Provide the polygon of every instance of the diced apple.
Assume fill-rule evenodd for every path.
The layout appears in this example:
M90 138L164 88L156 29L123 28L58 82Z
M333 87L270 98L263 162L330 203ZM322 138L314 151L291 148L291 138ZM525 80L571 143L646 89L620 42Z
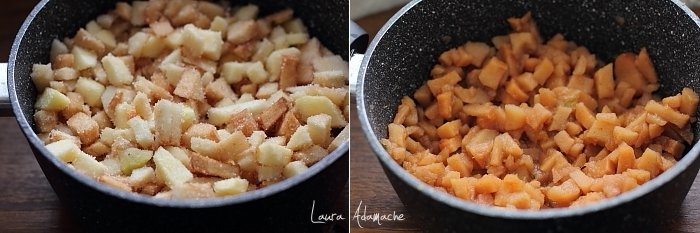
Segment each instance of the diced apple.
M151 132L150 125L147 121L143 120L139 115L135 117L130 119L128 122L129 127L133 130L136 142L143 148L150 148L155 141L153 133Z
M139 168L144 167L148 161L153 157L153 151L137 149L135 148L129 148L124 150L118 155L118 159L122 173L127 175L131 174L132 170Z
M247 71L249 64L250 63L231 62L227 62L222 65L221 72L221 76L230 84L238 83L238 82L242 81L243 78Z
M236 195L247 191L249 183L246 179L238 178L229 178L231 179L221 180L213 183L213 189L217 196L227 196Z
M295 100L295 105L297 109L301 116L301 119L305 121L309 117L320 114L325 114L331 117L331 126L335 128L346 126L347 122L344 117L342 111L331 101L327 97L323 96L305 96Z
M297 48L288 48L277 50L271 53L267 59L264 67L268 70L270 77L270 81L277 81L279 78L283 57L288 56L299 57L301 53Z
M155 172L153 168L146 166L140 168L132 170L130 175L128 179L130 185L134 187L142 187L156 179L155 178Z
M274 143L268 142L264 142L258 147L257 152L258 159L259 163L266 166L275 167L282 167L291 161L291 157L293 153L293 151L283 146Z
M107 77L110 83L116 86L129 85L134 80L134 76L131 73L129 69L124 62L124 61L116 57L111 54L104 56L101 61L107 75Z
M221 57L223 42L220 32L197 28L196 26L189 24L184 26L183 33L183 39L182 43L185 49L190 52L193 56L197 57L201 56L208 59L217 60Z
M74 59L74 68L77 70L82 70L94 67L97 63L97 57L94 53L84 49L78 46L74 46L72 50L72 52Z
M92 107L101 107L100 99L105 89L105 86L98 82L94 80L87 78L80 77L77 82L75 87L75 91L80 94L88 105Z
M289 178L302 173L308 169L308 168L303 162L299 161L294 161L287 164L284 169L283 174L285 177Z
M72 163L73 166L77 171L93 178L99 177L105 174L107 167L98 161L93 157L87 154L81 152L77 154L75 159Z
M247 102L234 104L223 107L211 108L208 111L209 123L220 126L226 123L230 120L233 115L245 109L254 114L258 114L264 110L268 107L268 105L265 100L253 100Z
M253 83L257 84L261 84L266 82L269 80L268 75L268 73L263 66L262 62L258 61L259 62L250 63L247 68L246 73L247 76L249 80Z
M168 100L161 100L156 103L154 110L155 128L155 140L161 145L172 145L176 146L180 145L180 140L183 130L182 125L184 121L183 111L183 107L179 104L174 103Z
M309 132L309 127L307 126L300 126L302 127L298 127L294 134L293 133L289 140L286 147L293 151L296 151L301 150L310 146L314 144Z
M54 80L53 79L53 71L51 67L51 64L41 65L43 64L34 64L32 67L32 72L30 76L34 84L37 88L39 92L43 91L45 88L49 87L49 83Z
M62 140L51 143L46 145L46 149L61 160L67 163L72 162L76 159L78 153L80 153L80 148L71 140L65 139L67 140Z
M168 187L172 188L183 184L193 179L193 175L179 160L174 157L166 150L161 147L155 152L153 158L156 168L156 174L158 178L163 180Z
M38 99L35 105L35 108L48 111L60 111L66 108L70 103L69 98L60 92L52 88L46 88L42 94Z
M323 114L313 115L306 119L306 123L309 128L309 133L314 143L315 144L325 148L330 143L331 133L331 116L321 113Z

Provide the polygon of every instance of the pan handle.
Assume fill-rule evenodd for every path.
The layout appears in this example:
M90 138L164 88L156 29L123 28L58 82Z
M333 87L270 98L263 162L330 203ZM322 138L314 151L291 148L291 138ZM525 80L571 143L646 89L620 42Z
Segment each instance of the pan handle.
M10 102L9 95L8 83L7 70L7 63L0 63L0 117L7 116L11 116L13 115Z
M355 89L357 82L357 77L361 68L361 64L364 57L364 53L368 47L369 38L368 34L358 25L354 21L350 21L350 53L351 55L349 63L349 81L350 91L353 95L355 93Z

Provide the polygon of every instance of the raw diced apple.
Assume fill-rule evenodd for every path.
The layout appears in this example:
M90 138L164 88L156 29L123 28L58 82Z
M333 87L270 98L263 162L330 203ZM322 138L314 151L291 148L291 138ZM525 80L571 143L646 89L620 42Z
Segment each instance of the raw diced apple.
M179 160L174 157L166 150L161 147L155 152L153 158L156 168L156 174L158 178L163 180L168 187L172 188L176 186L181 185L193 179L193 175Z
M130 185L134 187L142 187L151 182L155 179L155 172L153 168L146 166L140 168L132 170L131 174L128 179Z
M68 163L74 161L78 153L80 153L80 149L72 140L66 139L51 143L46 145L46 149L61 160Z
M249 183L246 179L238 178L231 178L224 180L218 181L213 183L213 189L217 196L223 196L236 195L247 191Z
M220 126L226 123L230 120L233 115L245 109L254 114L258 114L267 108L268 106L265 100L254 100L246 102L234 104L223 107L211 108L208 111L209 123Z
M93 157L80 151L76 156L75 160L72 163L73 167L78 171L88 176L95 178L99 177L105 174L107 167L98 161Z
M287 164L284 169L283 174L285 177L289 178L296 175L300 174L307 170L309 168L301 161L294 161Z
M45 88L49 87L49 83L54 80L53 79L53 71L51 67L51 64L41 65L43 64L34 64L32 67L32 72L30 76L33 82L37 88L39 92L43 91Z
M72 50L72 52L74 59L74 68L77 70L82 70L94 67L97 63L97 57L94 53L84 49L78 46L74 46Z
M48 111L60 111L66 108L70 103L69 98L60 92L52 88L46 88L42 94L38 99L35 105L35 108Z
M132 170L139 168L144 167L148 161L153 157L153 151L136 149L137 148L129 148L124 150L118 155L118 159L122 173L127 175L131 174Z
M283 146L274 143L268 142L264 142L259 146L257 150L258 162L263 165L273 167L282 167L291 161L291 157L293 153L293 151Z
M222 50L223 42L220 32L197 28L197 27L191 24L189 24L184 26L183 33L183 39L182 43L185 49L189 51L193 55L196 57L202 56L202 57L214 60L218 60L220 58Z
M87 78L80 77L77 82L75 87L75 91L80 94L88 105L92 107L101 107L100 99L105 89L105 86L98 82L94 80Z
M306 121L307 123L309 134L313 141L313 143L322 147L327 147L330 141L331 121L331 117L326 114L319 114L312 116L308 117Z
M221 76L230 84L238 83L238 82L242 81L243 78L247 71L249 64L250 63L231 62L227 62L222 65L221 72Z
M297 109L301 116L301 119L305 121L309 117L315 115L321 114L325 114L331 116L331 126L335 128L345 126L347 122L344 117L342 111L331 101L327 97L323 96L305 96L295 100L295 105Z
M265 66L268 71L270 75L270 81L277 81L280 73L283 57L288 56L299 57L301 53L297 48L287 48L274 51L269 56L266 61Z
M249 80L253 83L257 84L261 84L266 82L269 80L268 75L268 73L263 66L262 62L258 61L253 63L249 63L248 68L247 66L246 74Z
M132 130L133 130L136 142L143 148L151 148L151 147L155 141L153 133L151 132L150 125L147 121L143 120L140 116L132 117L128 122L128 124Z
M103 69L104 67L108 79L110 83L116 86L129 85L134 79L134 77L129 70L124 61L116 57L111 54L109 54L101 59Z
M298 127L294 134L293 133L289 140L286 147L293 151L296 151L301 150L310 146L314 144L309 132L309 127L307 126L300 126L302 127Z
M182 129L182 125L184 121L183 107L180 105L167 100L161 100L156 103L154 110L155 128L155 140L161 145L172 145L176 146L180 145L180 139L183 131Z

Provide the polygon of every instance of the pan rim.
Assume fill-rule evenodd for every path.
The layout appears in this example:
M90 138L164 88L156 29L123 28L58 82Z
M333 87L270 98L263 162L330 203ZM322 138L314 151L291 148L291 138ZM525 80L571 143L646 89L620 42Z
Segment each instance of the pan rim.
M423 2L423 0L413 0L402 8L385 23L370 44L361 64L358 78L356 98L358 115L362 129L372 149L384 168L384 172L390 172L406 185L433 200L444 204L452 208L479 215L489 217L516 220L541 220L572 217L590 214L614 208L642 197L652 192L675 178L690 167L693 163L697 162L700 155L700 141L693 146L684 157L668 170L646 183L632 190L623 193L618 196L580 207L572 208L555 208L532 211L526 210L517 210L505 208L497 208L466 201L444 192L438 190L434 187L426 184L410 174L395 162L379 142L378 137L374 132L367 113L367 103L364 91L366 71L376 47L392 26L407 12L417 5ZM700 27L700 19L679 0L670 0L691 18L697 27Z
M41 0L33 9L26 18L19 30L11 47L7 73L9 94L13 112L22 132L34 151L33 153L35 157L41 156L50 162L49 166L53 166L72 179L85 186L104 195L121 200L155 207L189 209L203 209L251 203L257 200L261 200L278 194L282 195L287 190L291 189L317 175L337 162L349 153L349 140L345 141L337 148L315 164L311 166L303 173L261 189L247 192L234 196L192 200L188 199L161 199L139 194L124 191L111 187L78 172L70 167L48 151L26 118L19 102L17 92L15 80L15 71L20 44L21 44L27 31L37 16L51 0Z

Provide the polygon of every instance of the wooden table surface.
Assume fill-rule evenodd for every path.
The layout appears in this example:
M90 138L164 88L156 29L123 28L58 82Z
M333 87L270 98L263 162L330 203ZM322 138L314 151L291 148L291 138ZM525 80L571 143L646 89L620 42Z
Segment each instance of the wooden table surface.
M380 163L370 148L359 124L355 111L352 119L353 124L351 130L351 208L352 217L362 201L360 215L366 206L366 214L375 213L385 214L394 212L405 215L406 221L382 222L380 226L374 222L360 221L359 224L364 228L360 228L356 220L351 221L351 232L418 232L420 223L412 219L396 194L381 167ZM698 174L693 185L684 202L681 213L674 226L670 226L668 232L700 232L700 174ZM386 21L399 9L397 8L359 19L355 21L368 32L372 38Z

